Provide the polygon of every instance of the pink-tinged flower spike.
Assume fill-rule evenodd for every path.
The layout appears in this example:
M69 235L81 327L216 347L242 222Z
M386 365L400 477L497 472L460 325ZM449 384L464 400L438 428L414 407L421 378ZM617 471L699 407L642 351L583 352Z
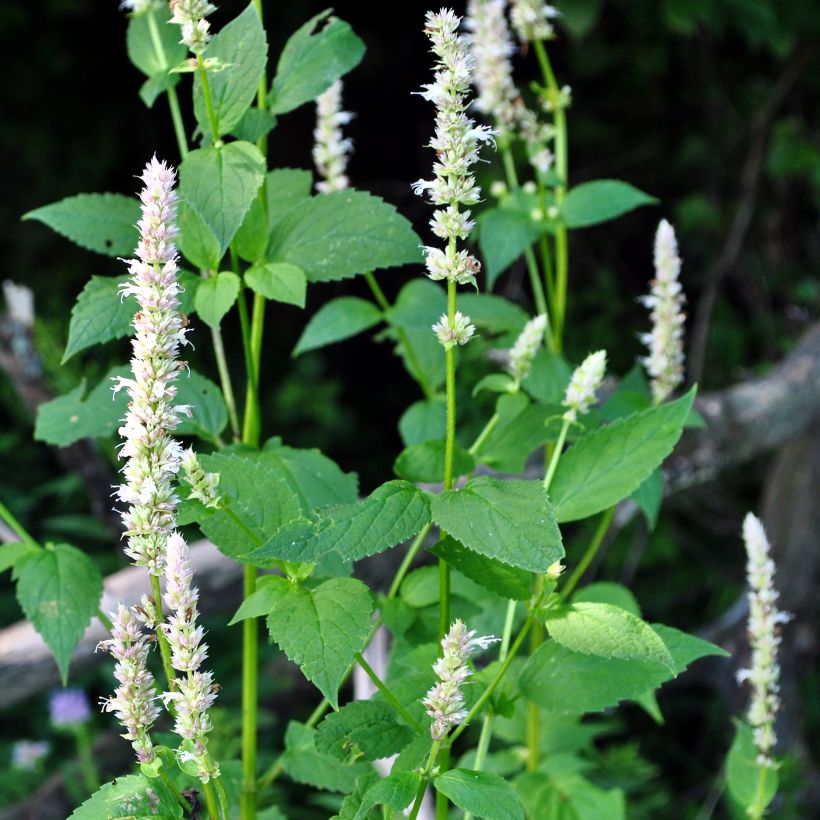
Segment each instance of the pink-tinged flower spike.
M651 281L651 293L640 300L651 311L652 331L641 336L641 340L649 347L649 355L642 360L651 378L651 388L656 404L660 404L683 380L683 343L685 316L683 309L685 298L679 280L681 265L674 229L668 221L661 220L655 237L654 254L655 278Z
M97 646L108 651L116 659L115 677L119 683L113 697L102 701L103 711L114 713L126 731L122 736L131 742L140 763L148 763L154 759L155 753L149 733L159 713L155 700L155 684L153 676L147 668L148 643L137 619L129 609L120 603L117 613L111 613L112 626L112 638L102 642Z
M184 749L181 754L196 764L199 778L204 782L219 775L219 766L208 756L206 735L214 728L207 712L216 699L216 687L211 673L200 671L201 666L208 656L208 646L203 642L204 630L198 623L198 590L191 586L192 571L188 546L180 535L174 532L168 540L165 576L166 580L164 599L170 611L167 622L160 626L172 651L172 667L186 675L175 680L175 691L163 693L164 703L174 703L175 721L174 731L190 743L190 748Z
M342 98L342 80L337 80L323 93L316 98L317 119L314 134L313 160L322 179L316 183L317 191L326 192L346 189L349 185L349 180L346 174L348 156L352 151L353 145L351 140L343 136L342 127L350 122L353 117L352 113L341 110Z
M466 37L474 65L473 78L478 94L475 101L475 109L492 118L501 133L511 131L515 126L517 104L520 104L520 95L513 81L511 59L514 48L505 15L507 0L469 0L464 25L469 33Z
M203 54L211 38L209 22L205 18L217 8L206 0L168 0L172 16L169 22L177 24L181 27L182 37L180 41L195 55Z
M181 447L172 435L181 414L189 408L173 403L177 392L174 382L184 365L178 358L179 348L185 343L186 319L180 312L175 223L177 197L174 189L175 171L153 157L143 172L142 215L139 221L140 238L135 259L128 262L131 278L121 286L122 297L134 295L140 305L133 322L135 333L131 366L134 378L120 378L114 392L125 387L130 398L127 414L119 431L124 440L119 454L127 462L122 471L125 480L115 494L129 507L122 514L127 540L126 554L138 565L147 567L152 574L161 575L166 541L175 524L176 504L173 482L180 465Z
M534 358L542 344L547 326L547 314L541 314L528 321L515 343L510 350L509 371L518 385L525 379L529 372Z
M770 556L770 547L762 522L749 512L743 522L743 535L747 556L747 569L749 610L748 633L752 653L751 668L738 671L738 682L749 681L752 691L747 719L753 728L758 755L757 762L762 766L773 766L772 751L776 742L775 717L780 705L779 692L779 666L777 660L778 647L781 643L780 626L790 620L791 615L778 610L776 604L778 593L774 586L775 565Z
M596 400L596 394L603 380L606 367L606 351L601 350L587 356L580 366L574 371L567 389L563 403L568 408L563 417L567 421L576 421L579 414L586 414L591 406Z
M462 688L468 677L472 674L467 664L467 658L478 649L483 650L500 639L491 636L475 638L475 630L468 631L466 625L457 618L441 642L442 656L437 659L433 667L438 681L428 692L423 702L428 714L432 719L431 735L434 740L439 741L444 739L452 726L460 724L466 716Z
M513 0L510 14L512 26L515 30L519 40L523 44L539 40L551 39L554 35L554 28L553 21L561 14L554 6L544 3L539 0Z
M431 41L436 60L434 82L424 86L421 96L436 106L435 135L429 144L436 152L437 161L434 165L435 180L418 180L412 187L417 195L427 195L432 204L443 207L434 214L430 224L434 234L447 241L446 251L432 247L424 248L429 278L453 281L459 284L475 284L475 275L480 269L480 263L465 251L457 251L456 242L468 236L474 224L468 211L460 212L459 205L473 205L480 201L480 192L470 168L479 160L478 149L481 142L493 142L493 132L487 126L478 126L466 114L467 100L472 62L463 40L458 34L459 19L452 10L443 9L439 13L427 12L425 32Z

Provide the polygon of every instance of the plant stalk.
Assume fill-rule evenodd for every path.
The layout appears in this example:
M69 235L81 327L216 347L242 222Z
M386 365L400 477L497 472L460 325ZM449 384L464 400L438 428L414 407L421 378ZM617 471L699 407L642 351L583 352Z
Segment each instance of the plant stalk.
M561 598L568 599L599 550L612 521L616 507L614 505L604 512L590 543L580 562L575 568L561 592Z

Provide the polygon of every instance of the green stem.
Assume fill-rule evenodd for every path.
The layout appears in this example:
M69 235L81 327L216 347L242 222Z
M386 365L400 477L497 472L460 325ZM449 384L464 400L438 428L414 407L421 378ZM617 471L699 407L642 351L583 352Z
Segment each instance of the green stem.
M498 412L495 412L473 443L468 451L472 456L476 455L493 431L500 420L500 416Z
M265 298L259 294L254 294L249 334L250 360L251 360L247 394L244 421L245 435L243 439L254 446L258 446L261 435L261 424L258 391L258 387L261 368L261 359L265 312L266 306Z
M574 590L583 575L596 555L611 524L616 507L614 506L605 511L601 519L590 543L580 562L576 567L564 586L561 592L561 597L566 600Z
M422 804L423 799L430 776L434 768L441 744L439 740L433 742L426 764L421 776L421 781L409 816L409 820L415 820L417 817Z
M212 782L203 783L203 789L208 813L211 820L222 820L222 815L219 808L214 788Z
M571 421L565 418L563 421L562 427L555 445L552 455L543 483L545 492L548 492L555 474L566 439Z
M158 774L183 809L185 813L189 813L191 810L191 805L180 793L176 785L171 779L164 769L160 769Z
M163 668L169 691L174 691L174 686L175 674L171 660L171 651L167 638L161 629L157 626L156 634L160 650ZM162 624L165 620L164 616L159 577L152 574L150 576L152 589L158 624Z
M223 395L228 411L229 419L233 436L238 439L240 435L239 421L236 406L235 396L226 357L221 329L211 327L211 333L213 346Z
M31 546L39 548L39 544L25 529L11 512L6 505L0 502L0 516L14 533L19 537L21 541Z
M387 595L388 600L395 597L407 572L423 543L432 526L428 523L419 533L414 540L407 552L392 582Z
M213 102L208 74L202 55L198 54L196 58L197 64L197 71L200 77L209 125L214 146L217 147L222 144L219 134L218 125Z
M764 816L766 805L766 800L765 787L768 771L768 766L758 766L758 774L755 801L754 805L751 807L749 816L754 820L761 820Z
M242 760L243 776L241 790L241 820L252 820L256 815L256 743L258 680L258 618L249 618L243 621L242 705ZM247 600L256 590L257 572L254 567L244 567L244 591L243 600Z
M77 746L77 750L85 787L88 794L92 794L100 788L100 782L96 767L93 758L91 737L86 723L77 725L74 732Z
M356 653L355 658L358 663L368 676L385 699L399 714L407 724L417 733L421 733L423 729L380 678L365 659L362 653Z
M384 293L372 272L370 270L364 274L366 282L370 288L377 303L383 312L390 309L391 306Z

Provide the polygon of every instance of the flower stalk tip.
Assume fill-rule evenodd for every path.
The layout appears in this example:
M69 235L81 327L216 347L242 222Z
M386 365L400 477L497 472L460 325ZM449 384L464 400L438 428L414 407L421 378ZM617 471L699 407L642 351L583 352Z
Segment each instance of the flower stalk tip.
M317 119L314 134L313 160L322 179L316 183L316 189L321 193L345 189L350 185L346 172L348 159L353 147L352 140L343 136L342 127L352 120L354 114L341 110L342 100L342 80L337 80L323 93L316 98Z
M564 419L573 422L577 420L578 415L585 415L596 400L596 395L604 377L606 366L606 351L600 350L587 356L580 366L574 371L567 389L563 403L568 408L564 415Z

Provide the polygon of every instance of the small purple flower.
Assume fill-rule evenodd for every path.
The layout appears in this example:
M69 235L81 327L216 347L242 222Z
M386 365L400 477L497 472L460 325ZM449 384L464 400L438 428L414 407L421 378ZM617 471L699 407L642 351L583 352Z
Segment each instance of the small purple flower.
M12 749L12 768L24 771L34 771L38 765L50 752L50 744L46 741L38 741L22 740L15 743Z
M56 727L62 727L71 728L87 722L91 717L90 705L86 695L81 689L62 689L51 694L49 706L51 723Z

